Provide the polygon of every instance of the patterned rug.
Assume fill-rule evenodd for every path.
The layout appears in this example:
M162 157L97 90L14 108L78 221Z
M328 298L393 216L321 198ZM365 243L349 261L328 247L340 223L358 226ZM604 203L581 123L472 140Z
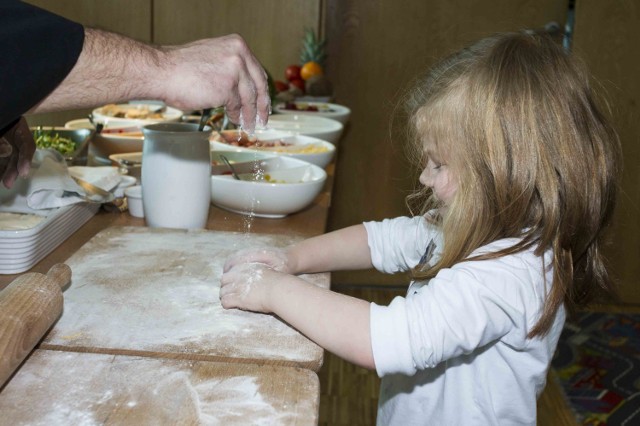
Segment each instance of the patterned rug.
M566 325L562 334L552 363L570 406L574 410L579 424L586 425L610 426L621 425L629 426L640 425L640 314L582 313Z

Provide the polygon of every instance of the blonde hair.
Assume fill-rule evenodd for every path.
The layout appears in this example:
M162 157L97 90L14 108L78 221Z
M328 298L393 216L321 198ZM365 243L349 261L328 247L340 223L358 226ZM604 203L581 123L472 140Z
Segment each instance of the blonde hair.
M458 185L456 195L440 219L445 243L441 259L428 270L414 270L415 279L429 278L461 261L492 259L532 248L541 259L545 250L552 249L553 281L539 320L528 336L546 335L562 303L570 310L591 301L599 289L612 295L613 286L602 257L603 229L610 222L615 203L620 162L620 150L617 135L596 105L585 68L546 35L526 33L508 33L485 39L444 60L413 88L407 102L416 157L424 161L426 147L442 155L457 177ZM504 250L471 257L472 251L493 241L508 237L519 238L518 243ZM422 214L435 206L432 195L422 206Z

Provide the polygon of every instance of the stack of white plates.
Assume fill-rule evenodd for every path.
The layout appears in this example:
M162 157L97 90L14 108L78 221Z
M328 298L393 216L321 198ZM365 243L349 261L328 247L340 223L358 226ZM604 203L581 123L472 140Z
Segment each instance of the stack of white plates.
M96 213L100 206L99 204L79 203L54 209L45 216L35 226L24 229L6 230L0 230L0 274L14 274L26 271L32 267L70 236Z

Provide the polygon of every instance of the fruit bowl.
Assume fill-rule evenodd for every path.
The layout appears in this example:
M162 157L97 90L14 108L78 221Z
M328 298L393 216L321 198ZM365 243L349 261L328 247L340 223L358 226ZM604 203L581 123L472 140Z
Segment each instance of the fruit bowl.
M240 181L228 174L213 174L211 178L211 200L213 204L227 210L246 215L269 218L280 218L299 211L310 205L321 191L328 175L322 168L298 159L282 156L258 160L254 166L254 173L240 173Z

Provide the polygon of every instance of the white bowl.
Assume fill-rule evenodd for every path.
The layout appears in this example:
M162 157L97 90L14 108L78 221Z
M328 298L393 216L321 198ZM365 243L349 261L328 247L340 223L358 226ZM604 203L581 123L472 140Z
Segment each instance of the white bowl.
M101 133L94 136L89 148L89 156L96 164L109 164L109 155L120 153L141 152L143 145L143 136L141 128L141 123L132 123L126 120L110 119L104 123L103 129ZM65 127L71 129L91 129L94 127L88 119L76 119L66 123Z
M123 198L125 190L137 184L138 182L136 178L131 176L122 175L120 183L112 190L116 198Z
M211 175L211 198L213 204L228 210L252 216L271 218L280 218L303 209L312 203L323 188L327 175L323 169L315 165L293 158L281 156L260 160L261 173L251 174L239 174L244 180L237 180L228 174L222 175ZM255 176L263 174L270 176L269 182L257 181Z
M129 187L124 190L124 194L127 199L127 204L129 212L132 216L141 218L144 217L144 211L142 199L142 187L138 185Z
M112 154L108 157L112 164L120 169L120 172L134 178L139 182L141 179L142 152L132 152L130 153L124 153Z
M250 171L253 163L260 160L277 156L276 154L253 151L239 151L217 150L212 150L211 155L212 173L219 174L230 174L230 170L220 157L220 155L224 155L233 166L244 172ZM125 153L113 154L108 157L112 162L112 164L120 169L120 173L126 173L126 177L131 177L139 182L141 178L142 158L142 152Z
M275 112L282 114L296 114L314 116L324 117L336 120L340 122L344 125L348 122L351 112L349 108L338 104L323 102L308 102L297 100L292 102L280 103L275 106Z
M255 130L255 135L259 142L264 146L253 147L235 146L229 143L218 133L213 133L211 139L211 147L215 150L225 150L243 152L259 152L291 157L309 162L323 168L327 166L334 157L336 148L332 143L316 138L297 134L289 132L277 131L270 129ZM228 130L223 132L224 135L233 140L240 133L236 130ZM288 146L265 146L272 144L278 140Z
M226 158L237 173L252 173L256 166L259 165L262 160L277 157L277 154L253 151L238 151L220 150L216 149L211 151L211 172L216 175L221 174L226 174L230 175L231 171L229 167L222 158L223 155Z
M183 114L182 111L162 104L154 103L133 102L131 103L106 105L95 109L91 112L95 121L106 123L114 119L129 122L127 123L145 125L165 121L179 121ZM153 113L160 108L164 108L160 113Z
M324 117L296 114L275 114L270 116L267 124L267 128L283 131L292 132L296 134L309 136L324 140L336 145L341 137L344 128L343 124L338 121Z
M71 140L74 144L74 151L63 155L68 166L77 165L86 165L87 163L88 146L92 135L91 129L84 128L72 129L55 126L38 126L29 128L37 142L39 136L58 137Z

